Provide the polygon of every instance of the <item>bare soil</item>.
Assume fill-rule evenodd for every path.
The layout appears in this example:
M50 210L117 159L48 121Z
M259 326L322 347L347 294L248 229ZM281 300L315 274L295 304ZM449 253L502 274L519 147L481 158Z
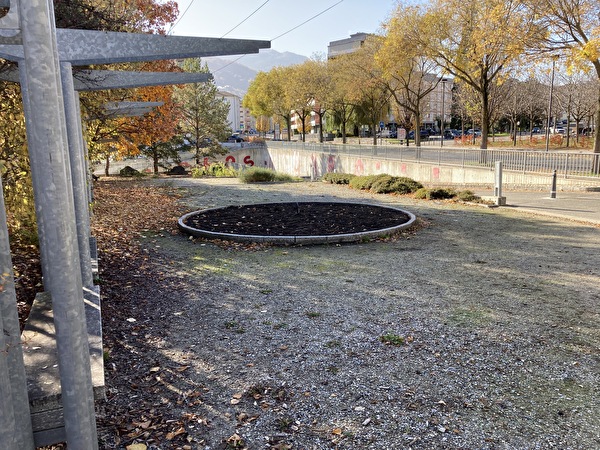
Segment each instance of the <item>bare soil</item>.
M189 227L217 233L248 235L277 236L326 236L388 229L408 222L411 218L402 211L368 204L331 202L283 202L230 206L202 211L189 217L185 223Z

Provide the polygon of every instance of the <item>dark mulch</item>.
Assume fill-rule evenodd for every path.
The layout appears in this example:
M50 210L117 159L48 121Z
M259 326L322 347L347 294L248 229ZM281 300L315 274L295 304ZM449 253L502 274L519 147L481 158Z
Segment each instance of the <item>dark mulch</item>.
M185 222L186 226L207 231L231 234L277 236L292 236L331 235L355 233L391 228L408 222L410 218L406 213L391 208L355 203L319 202L291 202L289 203L271 203L251 205L232 206L204 211L191 216Z

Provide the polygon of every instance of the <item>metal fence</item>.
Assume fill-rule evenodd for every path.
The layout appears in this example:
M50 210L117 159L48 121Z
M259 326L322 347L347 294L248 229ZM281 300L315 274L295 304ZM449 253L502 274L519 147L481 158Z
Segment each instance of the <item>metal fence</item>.
M341 145L343 144L288 142L276 142L286 149L300 151L321 152L334 155L347 155L404 161L433 163L441 165L451 165L463 167L488 167L492 168L497 161L502 161L504 170L526 173L552 173L555 169L558 175L565 178L575 177L594 178L600 178L600 154L588 152L548 152L541 150L521 150L461 148L450 146L446 147L390 145Z

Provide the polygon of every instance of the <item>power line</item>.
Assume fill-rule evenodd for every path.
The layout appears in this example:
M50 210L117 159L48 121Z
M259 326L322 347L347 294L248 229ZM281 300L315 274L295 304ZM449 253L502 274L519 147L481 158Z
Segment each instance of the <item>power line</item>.
M190 4L187 7L184 11L179 17L174 24L171 25L167 34L171 34L172 31L174 27L178 24L188 11L193 4L195 0L191 0Z
M248 16L244 19L238 24L222 36L220 37L223 38L229 34L245 22L250 18L264 6L271 0L267 0L262 4Z
M290 33L300 27L315 19L343 2L345 0L340 0L334 4L317 14L306 20L298 25L283 33L270 40L271 42ZM246 54L240 56L234 60L214 71L213 73L220 71L242 59ZM263 3L257 10L263 7ZM238 27L236 26L234 29Z
M273 41L288 34L293 31L311 21L338 5L342 3L345 0L341 0L324 10L310 18L293 28L275 37L275 38L271 39L271 41Z

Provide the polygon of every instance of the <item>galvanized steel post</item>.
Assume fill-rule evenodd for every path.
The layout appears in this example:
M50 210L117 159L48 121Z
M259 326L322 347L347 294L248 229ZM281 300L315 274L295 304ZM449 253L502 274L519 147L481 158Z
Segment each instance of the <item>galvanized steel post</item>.
M51 0L21 0L19 4L20 26L23 42L23 61L19 62L23 100L26 113L27 134L36 209L45 290L51 294L54 315L65 427L68 447L84 449L97 449L98 445L93 405L93 397L89 353L75 221L75 216L71 176L67 151L67 138L64 109Z
M0 180L0 331L0 385L0 448L7 449L22 449L27 450L35 448L30 414L26 376L24 367L15 289L4 201L2 193L2 185Z

